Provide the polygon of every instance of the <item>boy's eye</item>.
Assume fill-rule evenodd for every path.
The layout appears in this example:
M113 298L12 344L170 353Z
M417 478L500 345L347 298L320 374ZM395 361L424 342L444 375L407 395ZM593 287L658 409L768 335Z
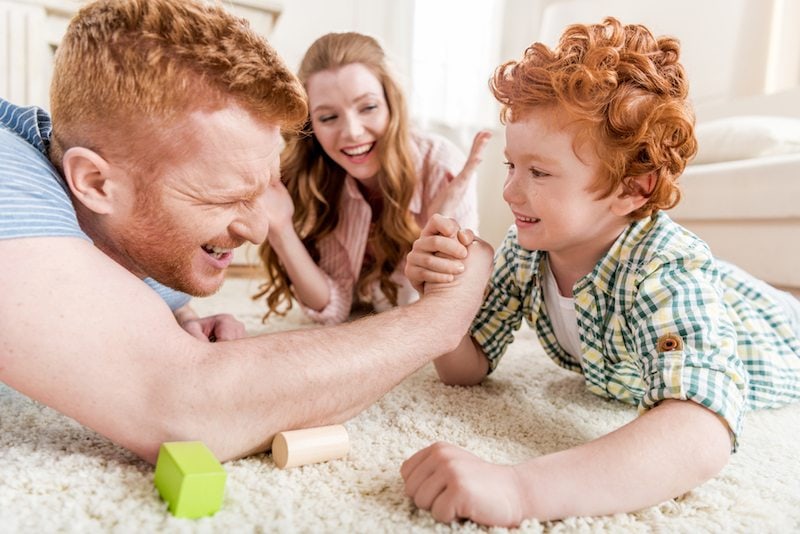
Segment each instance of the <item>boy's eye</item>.
M506 168L510 171L514 169L514 164L508 161L504 161L503 164Z
M531 174L532 177L536 178L549 176L549 173L546 172L541 170L534 167L530 167L529 170Z

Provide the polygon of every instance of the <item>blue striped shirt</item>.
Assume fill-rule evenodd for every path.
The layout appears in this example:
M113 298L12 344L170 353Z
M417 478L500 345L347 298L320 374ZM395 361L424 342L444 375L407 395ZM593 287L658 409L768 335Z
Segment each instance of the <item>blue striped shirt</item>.
M18 107L0 98L0 239L39 237L75 237L92 241L80 227L64 180L50 162L47 156L51 131L50 118L44 110L34 107ZM173 311L189 302L189 296L166 287L147 277L145 282L158 293Z

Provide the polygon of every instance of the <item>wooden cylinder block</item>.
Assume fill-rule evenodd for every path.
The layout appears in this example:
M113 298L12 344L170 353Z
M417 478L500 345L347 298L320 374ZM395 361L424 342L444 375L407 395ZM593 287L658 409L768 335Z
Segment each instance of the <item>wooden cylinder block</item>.
M341 425L328 426L280 432L273 439L272 450L273 459L278 467L285 468L326 461L343 457L349 452L349 438L345 427Z

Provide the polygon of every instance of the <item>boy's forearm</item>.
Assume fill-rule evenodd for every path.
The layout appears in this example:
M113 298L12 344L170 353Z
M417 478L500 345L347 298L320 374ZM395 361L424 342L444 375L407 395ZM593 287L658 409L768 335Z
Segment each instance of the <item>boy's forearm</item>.
M540 520L558 519L571 516L588 516L632 512L681 495L716 475L726 464L730 454L730 440L727 426L713 413L693 401L666 401L620 429L583 445L533 459L517 466L525 482L526 517L534 517Z
M450 385L474 385L480 383L486 376L489 369L488 360L481 349L468 333L463 338L456 349L437 358L434 362L437 372L443 383Z

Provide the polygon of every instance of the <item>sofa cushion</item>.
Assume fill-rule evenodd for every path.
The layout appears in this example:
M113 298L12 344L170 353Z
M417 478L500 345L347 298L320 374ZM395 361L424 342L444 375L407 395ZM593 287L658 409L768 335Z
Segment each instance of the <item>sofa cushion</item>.
M759 115L749 115L745 116L733 116L700 123L696 126L696 134L698 142L698 152L691 164L702 164L741 160L800 152L800 119L786 117Z

